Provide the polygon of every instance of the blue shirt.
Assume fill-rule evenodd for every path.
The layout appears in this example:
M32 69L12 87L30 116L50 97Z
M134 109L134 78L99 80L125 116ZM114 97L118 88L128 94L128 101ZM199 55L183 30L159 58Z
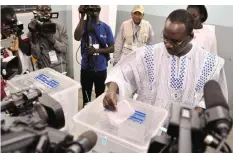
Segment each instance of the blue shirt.
M81 52L82 58L81 65L81 69L87 70L100 71L106 70L107 66L107 60L105 55L101 54L97 55L93 55L88 62L88 58L86 48L86 26L85 24L84 27L85 25L84 34L82 37L81 46ZM101 21L97 24L93 23L92 25L95 30L97 35L99 35L99 37L101 40L103 44L107 44L115 42L114 41L114 39L111 28L106 24L103 22ZM91 36L92 40L92 44L99 44L99 48L101 48L100 44L95 36L96 35L91 32L89 32L89 36Z

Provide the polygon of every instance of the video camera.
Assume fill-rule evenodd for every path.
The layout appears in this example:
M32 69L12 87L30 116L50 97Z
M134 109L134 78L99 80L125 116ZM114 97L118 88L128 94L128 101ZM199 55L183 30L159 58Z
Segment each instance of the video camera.
M29 88L5 98L1 103L1 117L2 115L1 124L1 152L4 153L18 152L25 153L82 153L90 151L95 145L97 140L97 136L93 131L88 131L79 136L76 141L73 140L73 136L65 132L56 130L62 128L65 124L64 114L60 104L52 98L46 94L42 94L38 89Z
M95 12L100 12L101 11L101 7L98 5L82 5L79 7L83 7L83 11L85 11L83 13L87 13L85 14L90 15L94 13ZM83 12L79 12L81 13Z
M21 36L23 33L24 26L23 25L20 21L16 21L13 19L10 20L12 21L8 23L8 25L2 27L2 32L5 33L7 34L5 35L11 36L9 35Z
M34 17L37 21L36 25L36 29L39 33L44 34L55 34L56 32L56 24L51 22L50 19L53 19L58 18L59 14L58 12L54 12L46 14L47 15L43 15L39 13L38 13L35 11L33 11Z
M171 116L168 127L167 133L168 135L159 136L155 136L151 141L148 153L204 153L208 146L216 150L217 153L221 152L226 153L232 153L232 151L228 144L225 142L228 135L232 127L232 119L229 113L229 108L224 97L219 84L215 81L211 80L205 84L204 89L204 97L207 109L203 113L199 113L192 109L188 108L181 107L178 105L172 105L171 110Z
M22 69L19 65L20 58L17 56L12 56L4 57L6 56L5 54L7 53L5 49L8 48L14 47L15 45L15 39L18 38L14 35L11 35L10 37L1 40L1 75L4 80L8 80L12 78L16 75L20 73L22 70Z

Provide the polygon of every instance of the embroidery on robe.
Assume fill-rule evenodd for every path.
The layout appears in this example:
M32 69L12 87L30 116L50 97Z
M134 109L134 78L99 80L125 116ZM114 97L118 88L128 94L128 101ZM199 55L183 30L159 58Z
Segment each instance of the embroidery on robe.
M180 89L184 89L185 71L186 67L186 56L181 59L181 61L179 70L178 74L176 71L176 61L175 56L172 56L171 72L170 81L170 87L176 90Z
M204 65L203 67L197 83L195 89L196 92L203 88L204 86L204 85L209 78L213 71L216 64L216 61L215 63L217 56L214 54L208 53L207 57L205 59Z
M150 90L152 90L152 84L155 78L154 79L155 73L154 75L155 70L154 57L153 51L153 47L151 46L145 46L144 55L144 60L146 64L148 74L150 85Z

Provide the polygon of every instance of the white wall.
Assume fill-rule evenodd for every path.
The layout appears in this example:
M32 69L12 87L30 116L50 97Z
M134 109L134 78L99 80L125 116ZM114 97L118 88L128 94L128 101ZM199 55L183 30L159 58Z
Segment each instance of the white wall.
M113 32L113 35L115 32L116 21L117 9L117 5L101 5L100 20L104 22L110 26ZM81 67L76 61L76 52L78 49L79 48L78 57L77 56L78 62L82 63L81 62L81 51L79 47L81 42L79 42L74 39L73 38L73 62L74 76L74 80L80 82L80 71ZM79 14L78 9L79 5L75 6L72 6L72 37L74 38L74 33L75 29L78 24L79 20ZM108 68L109 70L112 66L110 63Z
M206 22L206 23L211 24L225 26L229 27L233 27L233 19L227 18L228 16L233 14L233 6L229 5L230 6L223 6L225 5L218 6L206 5L206 6L209 16ZM186 9L187 5L156 5L144 5L145 10L145 14L149 14L159 16L163 16L165 17L169 15L173 10L178 9ZM118 5L118 10L123 11L131 12L133 5Z

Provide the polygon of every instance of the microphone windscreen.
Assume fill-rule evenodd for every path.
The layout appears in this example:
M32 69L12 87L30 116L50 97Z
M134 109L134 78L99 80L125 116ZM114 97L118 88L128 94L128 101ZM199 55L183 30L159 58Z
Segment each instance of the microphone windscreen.
M78 137L79 140L86 140L88 141L83 141L83 143L81 144L86 152L90 151L96 144L97 140L98 137L96 133L92 131L87 131L85 132Z
M206 110L207 109L214 107L221 106L228 110L229 110L229 106L228 106L225 98L222 91L220 86L219 83L213 80L211 80L207 82L204 86L204 97L206 106Z

